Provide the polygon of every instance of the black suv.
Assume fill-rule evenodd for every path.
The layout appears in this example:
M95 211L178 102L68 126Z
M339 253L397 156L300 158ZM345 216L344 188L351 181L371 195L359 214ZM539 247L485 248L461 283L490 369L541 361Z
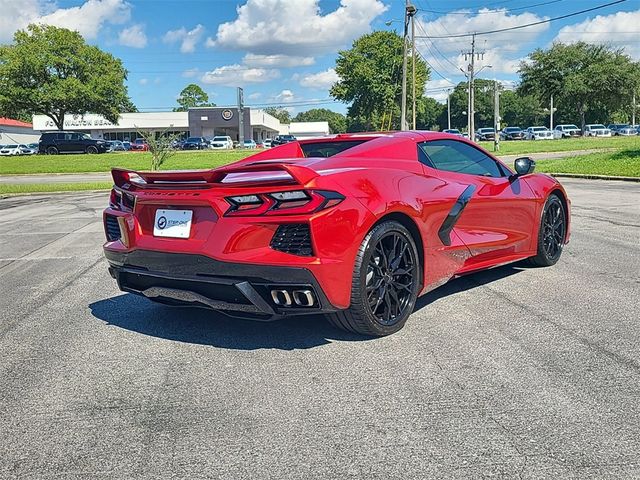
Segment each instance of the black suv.
M272 142L272 146L282 145L288 143L293 142L297 140L295 136L291 135L279 135L274 138Z
M65 131L58 131L56 132L47 132L42 134L39 143L39 153L44 154L55 155L61 153L86 153L90 154L103 153L109 151L109 144L107 141L94 139L85 133Z
M209 144L205 138L199 137L189 137L182 145L182 150L201 150L209 148Z

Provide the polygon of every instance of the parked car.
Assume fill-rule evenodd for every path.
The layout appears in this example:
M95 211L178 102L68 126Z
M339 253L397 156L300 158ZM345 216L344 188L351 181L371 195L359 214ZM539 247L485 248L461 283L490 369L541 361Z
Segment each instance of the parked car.
M215 136L210 143L210 147L213 149L230 149L234 148L234 143L230 136Z
M632 127L628 124L612 124L608 126L608 127L612 134L616 136L634 136L638 134L637 129Z
M86 153L91 154L104 153L108 151L109 146L108 142L98 139L93 139L89 134L69 131L55 131L53 132L46 132L41 135L38 149L39 153L54 155L61 153Z
M253 149L257 148L257 144L256 143L253 139L248 139L250 140L244 140L244 148L247 149Z
M16 144L10 144L3 146L0 150L0 156L12 156L19 155L23 154L21 152L20 145Z
M476 141L485 141L494 140L495 136L495 132L494 128L478 128L480 129L476 130L475 137Z
M444 128L443 133L446 133L460 137L463 137L463 134L457 129L445 129Z
M143 138L136 138L130 145L130 150L133 151L148 151L149 147L147 141Z
M363 335L380 336L398 332L413 313L418 296L462 274L527 259L529 264L541 267L557 264L570 237L570 202L560 182L551 176L533 173L535 163L529 158L518 158L512 168L468 140L427 131L411 133L361 134L300 141L300 147L283 155L277 148L210 171L150 172L112 169L114 184L103 218L106 238L104 253L117 287L161 304L197 306L263 320L298 314L326 314L334 325ZM330 158L304 159L320 149ZM138 302L130 309L117 314L135 316ZM297 333L303 324L295 323Z
M126 151L132 150L131 149L131 142L129 141L123 141L122 143Z
M171 142L171 148L178 150L181 150L185 142L185 140L183 139L176 139Z
M572 124L560 124L555 126L553 133L554 139L569 138L575 138L581 136L581 130L576 125Z
M37 144L35 144L35 148L31 146L34 144L30 144L24 145L26 144L20 144L19 147L21 156L22 155L34 155L38 153L38 148Z
M182 148L184 150L203 150L209 148L209 142L205 138L201 137L190 137L183 143Z
M265 139L262 144L264 146L262 147L267 149L272 147L272 139L268 138L269 139Z
M584 135L588 137L590 136L595 137L611 137L612 135L610 130L601 124L587 124L585 126Z
M126 151L125 147L122 141L116 140L112 141L109 141L110 151Z
M536 126L534 127L528 127L525 132L526 139L531 140L553 140L554 138L553 132L550 131L547 127L541 126Z
M524 140L525 136L525 132L519 127L507 127L500 131L500 140Z
M295 136L291 135L279 135L274 138L272 142L272 146L276 146L281 145L288 143L293 142L297 140Z

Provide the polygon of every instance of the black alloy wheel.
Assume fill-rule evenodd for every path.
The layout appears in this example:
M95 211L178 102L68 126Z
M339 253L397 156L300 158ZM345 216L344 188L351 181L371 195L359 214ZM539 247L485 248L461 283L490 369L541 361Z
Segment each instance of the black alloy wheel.
M401 318L410 304L417 280L416 275L416 260L407 238L398 232L392 231L379 239L369 260L367 267L365 288L367 297L367 304L371 313L379 323L386 326L393 325Z
M57 155L58 153L58 149L55 147L51 146L46 149L46 153L49 155Z
M365 335L378 336L393 334L402 328L413 311L421 286L421 266L415 240L406 227L395 221L386 221L375 226L364 239L357 254L353 272L350 308L328 315L330 322L341 329Z
M538 251L536 256L531 258L530 261L534 266L550 266L555 264L561 256L566 236L567 221L564 207L562 202L556 194L552 194L547 200L544 209L538 236Z
M97 154L98 152L98 151L97 147L93 146L88 146L86 150L86 153L89 154Z

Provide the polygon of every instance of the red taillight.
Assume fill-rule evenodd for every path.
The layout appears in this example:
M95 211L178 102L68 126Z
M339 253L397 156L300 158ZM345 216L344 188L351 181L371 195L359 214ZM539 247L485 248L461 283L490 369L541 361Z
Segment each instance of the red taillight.
M124 192L114 187L111 191L109 201L109 207L116 210L127 211L133 211L135 206L135 197L132 193Z
M337 192L314 190L307 191L302 190L275 192L276 193L243 195L229 197L225 197L231 208L224 215L231 216L287 215L309 214L332 207L340 203L345 197Z

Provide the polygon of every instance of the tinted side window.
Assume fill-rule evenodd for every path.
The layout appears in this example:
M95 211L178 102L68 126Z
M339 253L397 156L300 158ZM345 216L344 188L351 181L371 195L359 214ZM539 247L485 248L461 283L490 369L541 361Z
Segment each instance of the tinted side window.
M474 175L497 177L505 176L505 173L498 163L478 149L465 143L453 140L435 140L426 142L420 144L420 148L429 160L428 164L434 168L441 170Z

